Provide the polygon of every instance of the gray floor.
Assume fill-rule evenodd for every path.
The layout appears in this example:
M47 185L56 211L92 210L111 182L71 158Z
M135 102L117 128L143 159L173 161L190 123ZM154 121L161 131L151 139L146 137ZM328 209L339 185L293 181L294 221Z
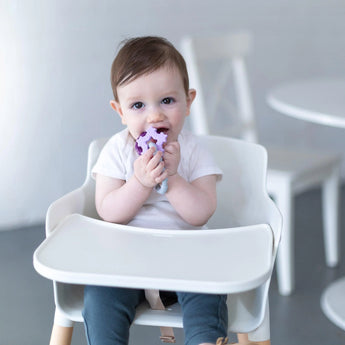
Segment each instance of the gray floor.
M291 297L283 297L278 294L277 289L276 277L273 276L270 293L271 331L271 340L274 345L333 345L345 344L345 333L331 323L323 314L320 308L319 300L323 289L332 281L345 274L345 251L342 252L341 264L335 270L325 267L322 234L322 225L320 191L315 190L297 197L296 205L296 290ZM44 238L44 227L42 225L0 233L0 345L32 345L48 344L54 311L52 283L38 275L34 270L32 264L32 255L34 250ZM131 344L161 344L157 339L158 330L154 328L142 327L134 327L132 333ZM87 345L82 324L78 324L75 328L72 345ZM341 229L345 230L345 202L343 202L341 216ZM183 343L183 332L177 331L178 345ZM342 199L345 200L345 188L342 188ZM345 238L342 238L342 248L345 248Z

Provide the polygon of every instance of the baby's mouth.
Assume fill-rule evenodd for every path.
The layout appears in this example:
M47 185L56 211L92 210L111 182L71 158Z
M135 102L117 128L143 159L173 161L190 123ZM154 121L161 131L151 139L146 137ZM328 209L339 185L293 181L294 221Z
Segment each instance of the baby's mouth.
M167 128L161 127L163 128L157 128L157 133L162 133L167 134L168 132L168 128Z

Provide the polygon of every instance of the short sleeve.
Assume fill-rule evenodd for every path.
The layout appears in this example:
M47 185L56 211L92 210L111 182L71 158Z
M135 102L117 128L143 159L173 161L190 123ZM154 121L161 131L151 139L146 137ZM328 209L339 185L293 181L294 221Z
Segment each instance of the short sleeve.
M201 177L209 175L217 175L217 181L221 180L223 173L219 166L215 162L211 154L207 148L203 146L201 142L193 135L187 132L182 137L181 143L183 143L181 148L183 157L184 164L183 164L185 171L184 170L185 178L190 182L191 182Z
M126 143L126 133L120 132L109 139L109 141L105 145L100 154L96 163L92 169L92 177L95 178L96 174L99 174L117 179L126 180L128 176L127 166L129 157L126 151L128 150Z

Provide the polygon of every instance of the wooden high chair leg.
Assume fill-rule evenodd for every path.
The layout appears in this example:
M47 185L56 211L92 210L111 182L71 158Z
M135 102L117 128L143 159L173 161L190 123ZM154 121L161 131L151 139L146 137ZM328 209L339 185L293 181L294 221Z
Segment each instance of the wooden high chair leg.
M249 342L248 338L248 334L244 333L237 333L237 337L239 345L240 344L247 344Z
M71 345L72 336L73 332L73 327L67 327L61 326L57 324L54 324L53 327L50 341L49 345Z
M234 344L237 345L271 345L271 344L270 340L255 342L253 342L249 341L248 336L248 334L244 333L238 333L237 336L238 340L238 344Z

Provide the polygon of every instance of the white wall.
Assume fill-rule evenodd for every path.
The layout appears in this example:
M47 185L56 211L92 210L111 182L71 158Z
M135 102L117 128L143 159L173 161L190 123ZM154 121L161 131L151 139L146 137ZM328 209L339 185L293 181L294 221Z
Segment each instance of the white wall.
M344 130L324 127L284 117L270 110L265 103L264 97L269 88L282 81L321 76L344 76L345 46L345 4L343 0L220 0L216 1L178 0L113 1L109 0L26 0L0 0L0 163L0 230L42 221L49 203L82 183L84 176L88 143L94 138L111 135L122 127L108 105L111 95L109 72L118 42L125 37L150 34L165 36L178 46L182 34L248 29L254 33L254 50L248 62L261 138L264 143L271 143L322 147L342 153L345 141Z

